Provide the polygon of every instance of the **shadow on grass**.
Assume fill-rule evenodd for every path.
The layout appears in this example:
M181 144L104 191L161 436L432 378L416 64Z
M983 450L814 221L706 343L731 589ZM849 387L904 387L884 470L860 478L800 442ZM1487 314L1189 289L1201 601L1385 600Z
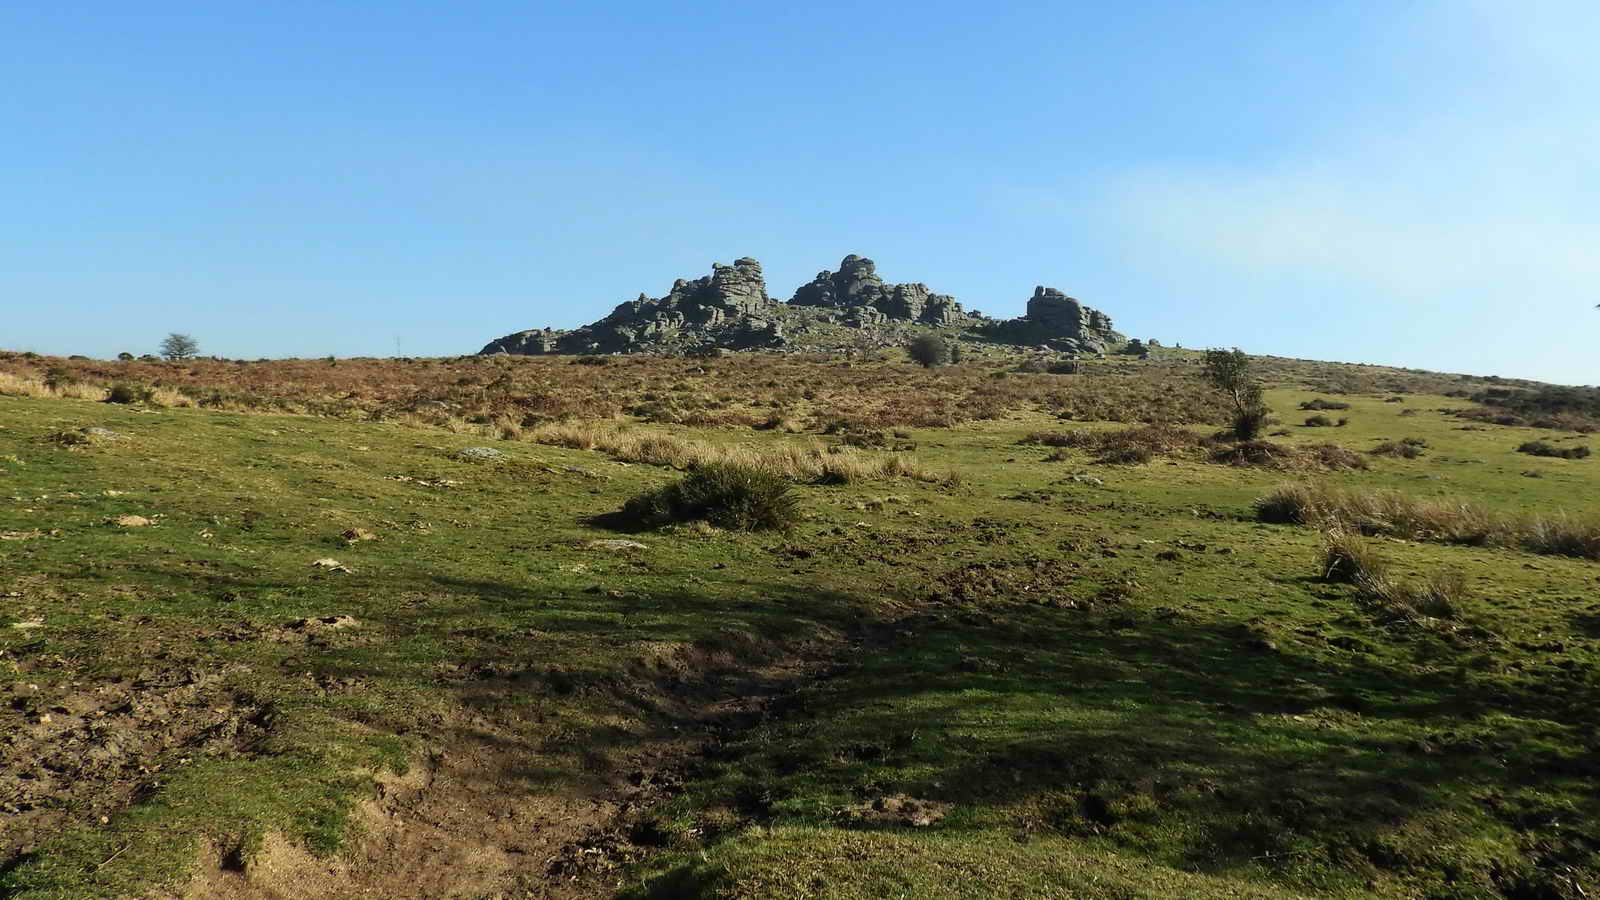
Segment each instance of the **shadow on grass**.
M1593 864L1600 807L1590 790L1600 766L1588 735L1599 720L1590 686L1464 682L1459 672L1426 673L1393 659L1266 648L1244 628L1176 619L1114 617L1017 606L987 625L932 616L906 634L866 642L857 670L805 695L789 716L741 744L699 789L710 804L733 806L740 791L773 798L768 821L882 828L855 818L821 819L812 811L899 793L955 804L960 812L936 828L1059 835L1099 841L1185 869L1335 870L1356 885L1377 870L1444 882L1456 877L1524 879L1527 867ZM1480 835L1488 840L1463 855L1459 848Z

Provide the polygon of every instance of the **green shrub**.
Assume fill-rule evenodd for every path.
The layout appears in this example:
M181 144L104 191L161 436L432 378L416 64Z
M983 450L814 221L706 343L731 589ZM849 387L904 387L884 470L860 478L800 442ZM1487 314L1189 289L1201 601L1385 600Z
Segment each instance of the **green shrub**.
M1332 401L1321 398L1315 398L1300 404L1300 409L1309 411L1332 410L1345 410L1350 408L1350 404L1344 402Z
M1235 412L1231 420L1233 436L1240 441L1252 441L1256 439L1267 423L1271 411L1263 406L1249 406Z
M675 523L702 521L721 528L745 531L772 530L789 531L801 518L791 482L780 475L765 469L729 463L713 463L698 468L678 483L632 498L625 503L622 512L623 518L640 527L653 528Z
M1326 416L1318 414L1308 417L1304 422L1305 427L1327 427L1333 425L1333 420Z
M1537 440L1523 443L1517 448L1517 452L1543 457L1570 459L1579 459L1586 458L1591 455L1591 449L1585 446L1565 448L1559 448L1546 442Z
M926 368L942 365L949 361L949 347L943 339L934 334L925 334L912 339L906 346L906 352L911 359Z
M133 384L124 382L113 385L109 391L106 402L118 404L128 404L145 402L149 401L153 393L151 389L142 385Z

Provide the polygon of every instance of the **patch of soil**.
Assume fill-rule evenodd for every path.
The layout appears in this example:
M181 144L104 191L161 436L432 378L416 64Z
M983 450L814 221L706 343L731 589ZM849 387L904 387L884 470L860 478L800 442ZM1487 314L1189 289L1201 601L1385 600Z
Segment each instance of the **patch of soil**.
M948 571L937 577L934 588L928 599L934 603L965 605L982 605L998 602L1027 602L1070 609L1096 605L1100 600L1074 595L1073 587L1078 587L1078 594L1083 593L1080 583L1084 577L1080 563L1067 560L1031 558L977 562Z
M762 720L777 698L815 677L835 648L822 642L804 647L805 657L781 656L775 648L683 645L647 649L628 684L584 682L583 690L611 690L619 699L648 700L656 714L642 733L619 740L585 739L570 747L536 740L516 719L512 699L558 688L556 673L519 666L468 665L440 673L441 688L459 693L461 706L436 734L442 745L403 777L381 776L376 797L358 807L360 835L349 854L322 859L278 838L244 860L224 846L207 849L195 879L174 896L186 900L299 900L324 897L442 898L447 897L552 898L607 896L617 889L616 870L653 852L664 842L649 810L680 790L686 773L711 747ZM772 654L764 662L751 663L750 654ZM540 778L541 769L559 770L555 778Z
M306 618L289 621L279 628L269 631L266 636L275 641L292 643L313 642L332 633L358 627L360 623L354 616L340 614L313 618Z
M45 688L21 682L0 687L0 814L6 825L0 832L0 863L30 851L37 842L73 822L91 822L130 803L142 790L159 782L163 770L193 756L247 753L270 728L272 711L224 688L225 678L242 669L212 671L149 671L136 678L100 684L92 688Z
M849 821L895 824L917 827L928 827L941 819L948 813L951 804L911 797L901 794L877 797L869 802L845 809L842 816Z

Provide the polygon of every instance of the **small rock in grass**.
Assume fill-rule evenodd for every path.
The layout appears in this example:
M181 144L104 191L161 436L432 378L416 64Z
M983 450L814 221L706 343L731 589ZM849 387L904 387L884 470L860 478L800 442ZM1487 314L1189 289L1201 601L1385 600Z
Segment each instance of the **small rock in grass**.
M352 573L352 570L335 559L329 558L323 558L314 561L311 565L313 568L317 568L335 572Z
M345 530L341 536L344 541L349 544L354 544L359 542L376 540L376 534L363 528L357 527Z
M469 447L459 451L454 455L460 459L489 460L496 460L504 458L506 454L494 448L486 447Z
M152 520L143 516L133 515L125 515L115 519L115 524L119 526L128 528L149 526L153 524Z

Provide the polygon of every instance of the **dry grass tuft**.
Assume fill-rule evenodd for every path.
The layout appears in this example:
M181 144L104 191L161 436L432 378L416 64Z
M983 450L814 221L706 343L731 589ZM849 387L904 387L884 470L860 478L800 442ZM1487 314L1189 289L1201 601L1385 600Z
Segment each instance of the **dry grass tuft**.
M1379 583L1388 579L1387 566L1378 554L1364 542L1359 535L1337 528L1333 528L1323 532L1323 543L1321 553L1320 577L1327 582L1363 585Z
M1600 560L1600 516L1579 517L1564 513L1523 516L1501 514L1464 500L1425 500L1386 490L1339 490L1323 485L1301 483L1284 485L1253 502L1256 518L1264 522L1303 525L1370 536L1378 535L1430 542L1519 549L1541 554Z
M1262 440L1254 440L1219 446L1211 455L1211 461L1227 465L1289 470L1324 469L1329 470L1368 469L1368 462L1359 454L1335 444L1328 443L1300 446L1280 444Z
M906 454L869 454L849 447L827 446L818 440L766 443L759 445L718 445L662 433L645 432L612 422L570 422L545 425L525 432L525 438L541 444L601 452L621 461L663 466L686 471L713 465L730 464L772 472L797 482L831 484L907 478L928 483L954 484L958 479L947 473L934 472Z
M34 398L46 398L54 396L43 380L10 373L0 372L0 395L8 396Z
M1465 577L1457 570L1436 573L1420 583L1400 580L1392 576L1388 566L1381 556L1358 535L1334 527L1324 531L1319 574L1325 581L1355 585L1361 600L1378 611L1387 619L1423 623L1429 620L1452 620L1460 617L1462 605L1470 593Z

